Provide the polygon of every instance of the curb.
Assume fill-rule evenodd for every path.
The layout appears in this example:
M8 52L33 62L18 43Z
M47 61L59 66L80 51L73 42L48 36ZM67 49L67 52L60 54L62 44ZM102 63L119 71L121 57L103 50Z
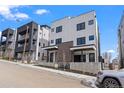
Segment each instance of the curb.
M89 87L93 88L97 88L95 84L95 79L90 80L82 79L81 81L81 85L82 84Z

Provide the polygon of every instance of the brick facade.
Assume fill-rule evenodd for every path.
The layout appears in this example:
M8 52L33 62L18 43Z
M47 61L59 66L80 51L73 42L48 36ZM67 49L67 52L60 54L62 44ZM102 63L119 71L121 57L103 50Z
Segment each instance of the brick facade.
M65 42L58 45L57 57L56 55L57 59L57 62L71 62L71 54L72 54L70 50L71 47L73 47L73 41L69 41L71 42Z

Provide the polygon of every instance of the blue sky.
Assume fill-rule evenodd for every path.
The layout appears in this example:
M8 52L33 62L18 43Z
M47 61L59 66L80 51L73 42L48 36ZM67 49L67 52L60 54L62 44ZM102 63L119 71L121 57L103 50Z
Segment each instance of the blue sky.
M100 38L101 48L101 52L111 51L113 54L114 57L117 53L116 54L117 46L117 30L122 14L124 6L90 6L84 5L78 6L80 5L70 6L46 6L42 5L40 6L36 6L32 5L34 6L0 6L0 31L1 31L9 27L11 28L15 28L20 26L30 21L35 21L40 24L46 24L50 25L52 21L56 20L57 19L62 18L66 16L75 16L89 11L94 10L96 11L98 21L100 32ZM21 21L19 22L15 21L15 19L19 19Z

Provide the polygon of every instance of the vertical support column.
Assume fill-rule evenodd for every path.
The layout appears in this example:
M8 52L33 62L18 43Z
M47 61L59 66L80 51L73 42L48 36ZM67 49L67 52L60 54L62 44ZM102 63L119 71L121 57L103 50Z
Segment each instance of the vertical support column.
M10 55L9 46L8 39L9 41L9 32L10 34L9 30L10 31L9 29L7 35L6 39L6 43L5 54L4 56L7 57L9 59L10 59ZM5 55L6 55L7 56L5 56Z
M1 41L0 45L1 47L0 52L1 52L0 56L2 57L3 54L2 51L3 53L2 48L2 34L1 37Z
M98 58L99 60L98 56L99 57L98 53L98 49L94 50L96 51L95 54L95 62L99 62Z
M35 60L38 60L38 54L39 42L39 35L40 25L38 25L37 35L37 39L36 50L36 56Z
M57 62L57 51L55 51L55 62Z
M86 62L89 62L89 52L87 50L86 55Z
M71 51L71 62L74 62L74 51Z

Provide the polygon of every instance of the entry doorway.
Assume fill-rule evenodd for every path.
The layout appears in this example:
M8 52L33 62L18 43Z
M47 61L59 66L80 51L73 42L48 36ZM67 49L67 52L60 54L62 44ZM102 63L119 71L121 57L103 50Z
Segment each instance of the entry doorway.
M81 55L74 55L74 62L81 62Z
M53 62L54 54L55 53L50 53L50 62Z

